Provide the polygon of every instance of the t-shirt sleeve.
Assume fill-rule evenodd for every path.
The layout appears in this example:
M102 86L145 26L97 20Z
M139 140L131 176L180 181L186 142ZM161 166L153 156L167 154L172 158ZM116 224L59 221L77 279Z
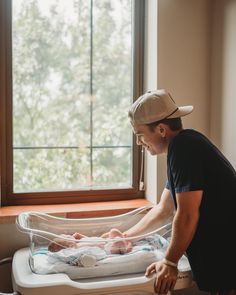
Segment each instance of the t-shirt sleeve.
M190 139L180 138L172 143L170 147L168 154L168 162L171 173L173 180L176 193L192 191L203 190L204 182L203 163L203 159L201 147L197 142Z
M166 182L165 188L169 190L170 190L170 187L168 179Z

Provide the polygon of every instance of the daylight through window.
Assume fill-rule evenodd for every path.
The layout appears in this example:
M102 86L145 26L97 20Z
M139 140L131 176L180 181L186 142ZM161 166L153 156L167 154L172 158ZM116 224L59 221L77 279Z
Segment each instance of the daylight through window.
M12 194L33 192L76 191L118 189L132 189L134 185L134 160L134 151L132 131L127 118L127 111L135 96L134 89L135 81L138 75L134 73L134 57L137 48L134 40L135 32L135 1L129 0L12 0L10 9L11 17L10 39L11 43L11 63L6 66L11 75L11 81L6 80L9 87L8 95L11 99L11 104L6 103L6 114L11 109L11 129L7 128L7 135L12 134L7 142L6 154L13 164L6 163L6 175L8 188L10 183ZM9 26L5 31L9 32ZM11 151L7 150L11 145Z

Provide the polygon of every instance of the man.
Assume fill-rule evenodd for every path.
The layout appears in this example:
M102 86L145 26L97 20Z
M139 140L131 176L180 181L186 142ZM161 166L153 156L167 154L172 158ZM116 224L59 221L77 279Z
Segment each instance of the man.
M181 117L192 112L193 106L178 107L173 100L169 93L164 90L157 90L143 95L136 100L129 110L129 117L135 134L137 138L137 144L142 146L153 155L157 155L163 153L167 154L167 172L168 180L160 201L140 222L125 233L127 237L137 235L157 228L159 221L172 215L175 209L172 228L172 237L164 259L147 267L146 276L156 272L155 291L159 294L164 294L173 289L176 282L178 272L177 267L179 259L186 251L194 277L200 289L211 293L234 294L236 287L236 246L234 237L236 228L235 216L236 210L236 172L230 163L216 147L203 134L191 129L183 129Z

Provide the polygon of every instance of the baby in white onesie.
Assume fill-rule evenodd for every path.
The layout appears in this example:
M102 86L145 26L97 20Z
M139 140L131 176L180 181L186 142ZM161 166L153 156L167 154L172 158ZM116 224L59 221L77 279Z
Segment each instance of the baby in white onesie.
M105 250L108 254L124 254L130 252L132 249L132 244L130 241L124 240L119 240L119 238L124 238L125 236L124 234L117 229L111 229L108 234L106 238L113 239L115 240L107 242L105 238L92 237L88 237L77 232L75 233L71 236L66 235L62 235L62 236L62 238L56 238L49 244L48 249L49 251L53 252L57 252L65 248L74 248L76 249L84 247L98 247ZM93 242L98 238L98 242ZM68 238L67 239L63 239L64 236L64 238ZM102 241L100 240L104 240L104 242Z

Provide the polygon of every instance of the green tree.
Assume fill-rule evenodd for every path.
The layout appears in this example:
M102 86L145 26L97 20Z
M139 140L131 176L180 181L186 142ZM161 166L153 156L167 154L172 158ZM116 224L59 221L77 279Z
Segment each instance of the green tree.
M18 0L13 12L13 129L14 153L14 191L77 189L89 187L113 187L129 185L131 176L131 148L117 148L116 146L131 146L131 134L127 116L127 110L131 100L131 1L126 0L100 1L93 1L93 27L90 26L91 14L90 1L76 0L68 2L64 1L67 5L67 9L61 5L62 1L56 0L45 8L40 0ZM91 180L91 160L93 164L93 174ZM95 149L91 144L100 147ZM92 84L92 98L90 92Z

